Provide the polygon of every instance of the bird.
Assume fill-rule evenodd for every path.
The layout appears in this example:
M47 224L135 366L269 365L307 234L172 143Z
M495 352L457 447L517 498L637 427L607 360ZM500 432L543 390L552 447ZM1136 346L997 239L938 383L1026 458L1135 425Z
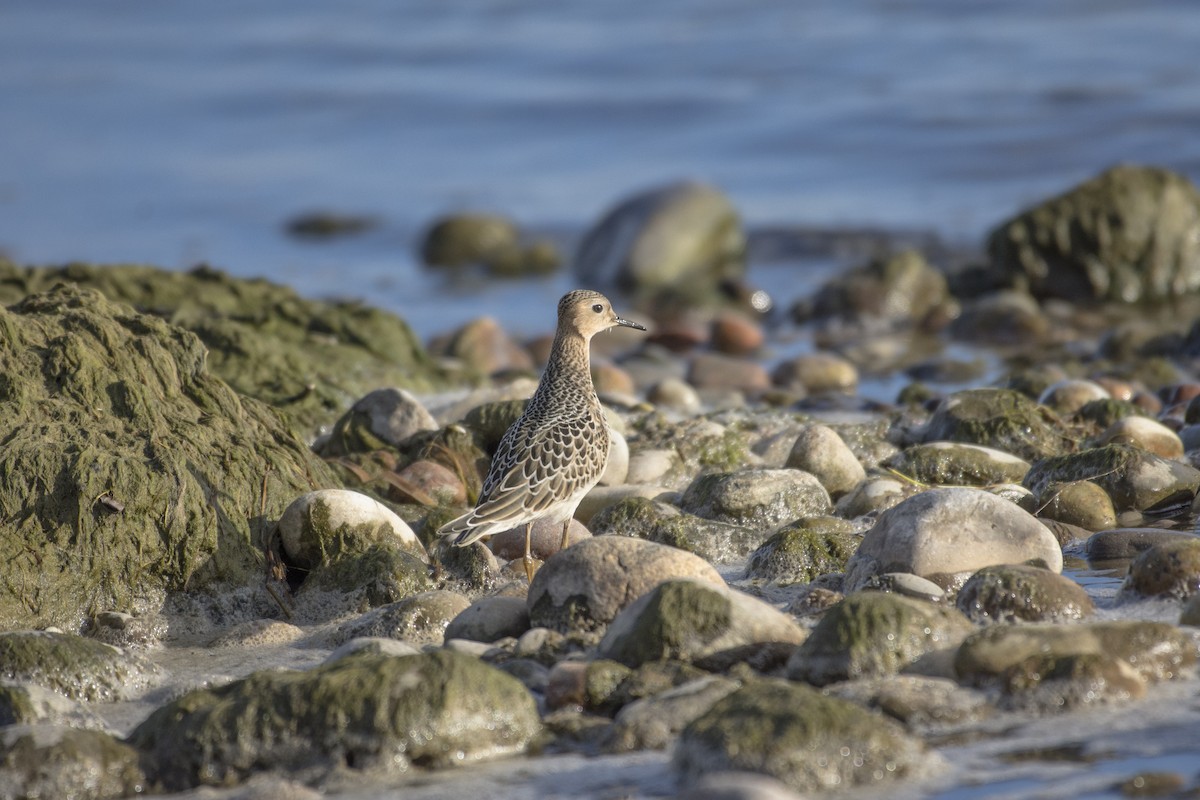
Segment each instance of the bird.
M596 485L605 469L610 447L610 433L592 381L589 350L593 335L612 328L625 327L646 331L644 326L616 315L608 298L596 291L580 289L566 293L557 305L557 326L546 368L535 391L520 417L508 428L497 448L473 510L441 526L438 535L453 536L453 545L467 546L483 537L525 525L524 571L531 582L534 572L530 546L532 524L546 517L563 525L560 551L566 547L569 524L580 501Z

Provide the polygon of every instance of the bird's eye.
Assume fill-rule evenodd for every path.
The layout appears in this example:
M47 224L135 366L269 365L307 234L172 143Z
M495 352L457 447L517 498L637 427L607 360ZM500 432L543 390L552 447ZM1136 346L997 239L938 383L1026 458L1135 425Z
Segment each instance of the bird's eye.
M592 306L592 310L596 313L601 313L603 310L603 305L598 303Z

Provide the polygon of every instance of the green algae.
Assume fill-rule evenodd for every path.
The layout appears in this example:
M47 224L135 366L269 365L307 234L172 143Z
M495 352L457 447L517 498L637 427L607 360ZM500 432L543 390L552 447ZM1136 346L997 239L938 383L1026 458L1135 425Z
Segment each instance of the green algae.
M807 583L821 575L843 571L849 558L856 551L861 538L853 533L853 529L849 522L833 517L810 517L798 521L775 533L749 556L745 573L746 578L794 583Z
M294 497L317 486L337 485L332 474L273 408L235 391L208 370L205 347L193 333L105 298L98 291L65 285L0 310L0 484L0 563L0 629L56 625L77 630L88 616L103 610L133 611L141 605L160 603L165 592L262 581L262 555L269 524Z
M654 589L648 605L641 611L633 625L616 637L606 638L602 649L606 655L630 667L636 667L647 662L670 660L687 660L695 650L727 633L733 617L732 601L726 594L712 587L686 580L667 582Z
M303 299L290 288L259 279L238 279L207 266L182 273L142 265L95 265L75 263L60 267L21 267L0 259L0 304L10 304L63 283L94 289L109 298L193 332L209 350L208 368L239 392L285 410L304 432L329 422L361 395L380 386L396 386L419 392L441 387L447 381L405 322L392 314L351 301L326 302Z

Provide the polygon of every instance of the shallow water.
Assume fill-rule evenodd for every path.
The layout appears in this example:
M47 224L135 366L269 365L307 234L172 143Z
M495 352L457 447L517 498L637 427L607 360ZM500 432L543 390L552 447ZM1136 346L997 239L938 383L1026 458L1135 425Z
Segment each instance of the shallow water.
M465 208L499 209L536 228L578 233L619 197L660 181L696 176L726 188L750 223L916 227L976 245L982 232L1016 209L1121 161L1157 163L1200 178L1199 15L1188 0L1017 2L691 0L583 2L537 0L282 2L169 3L7 0L0 25L0 248L23 262L140 261L181 268L203 260L241 275L265 275L314 296L350 295L399 311L426 337L487 311L523 334L546 331L553 301L572 280L567 276L513 283L453 282L417 270L411 256L414 237L435 214ZM283 221L311 208L375 215L383 226L363 236L321 244L298 242L283 234ZM780 301L788 303L809 287L794 276Z

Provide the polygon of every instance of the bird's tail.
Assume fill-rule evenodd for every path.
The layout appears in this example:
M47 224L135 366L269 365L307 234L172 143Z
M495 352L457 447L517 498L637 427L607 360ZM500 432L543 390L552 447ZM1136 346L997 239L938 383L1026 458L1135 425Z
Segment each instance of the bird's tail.
M473 543L491 532L488 526L476 526L471 524L472 511L447 523L438 529L438 535L444 537L453 537L451 541L453 545L462 547Z

